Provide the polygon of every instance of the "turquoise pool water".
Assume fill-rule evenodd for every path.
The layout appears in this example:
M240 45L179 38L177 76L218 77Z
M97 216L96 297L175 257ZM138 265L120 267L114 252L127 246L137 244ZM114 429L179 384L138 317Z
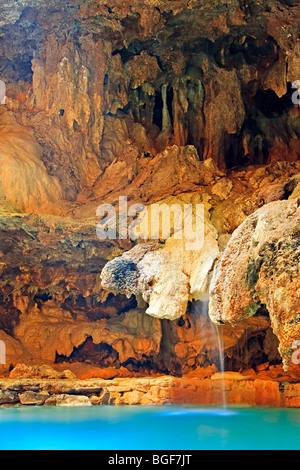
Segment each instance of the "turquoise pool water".
M152 450L248 450L268 450L272 449L287 450L300 450L300 409L254 408L230 407L226 409L214 407L169 406L105 406L83 407L16 407L0 409L0 450Z

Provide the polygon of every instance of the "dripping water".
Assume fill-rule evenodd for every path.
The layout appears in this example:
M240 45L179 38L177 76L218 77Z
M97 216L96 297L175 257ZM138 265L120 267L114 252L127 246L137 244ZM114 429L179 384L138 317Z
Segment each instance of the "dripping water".
M224 343L223 330L223 326L213 323L209 316L208 311L208 301L201 303L201 310L200 314L204 319L205 323L209 325L212 337L215 342L218 352L218 356L219 369L221 376L222 406L226 408L226 398L225 383L225 379L224 372L225 374L224 351Z
M223 331L223 327L213 323L210 319L208 315L208 321L210 321L214 328L218 343L219 354L220 370L222 378L222 403L223 407L226 407L226 400L225 381L225 374L224 376L225 371L224 350L224 342Z

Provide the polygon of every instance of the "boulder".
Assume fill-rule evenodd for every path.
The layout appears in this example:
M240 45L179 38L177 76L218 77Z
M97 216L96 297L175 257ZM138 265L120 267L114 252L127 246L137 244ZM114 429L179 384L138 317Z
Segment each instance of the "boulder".
M59 395L53 396L46 401L48 402L44 404L48 405L65 406L92 406L92 404L90 400L87 396L83 395L82 395L57 394Z
M37 392L30 390L28 390L23 393L19 394L19 399L21 404L24 405L43 405L46 400L49 396L50 395L46 392Z
M160 230L165 222L161 221L161 226L155 227L158 233L157 242L139 243L130 250L117 257L105 265L100 275L102 287L107 290L124 294L128 296L133 295L147 303L146 313L154 317L173 320L179 318L186 313L188 302L192 300L206 300L208 295L210 278L214 264L220 254L218 242L218 233L210 221L208 211L198 198L199 206L203 205L203 212L198 213L193 216L197 229L197 236L201 234L202 239L194 244L186 237L185 226L181 234L177 231L166 239L164 244L159 242ZM161 200L161 204L169 208L176 206L181 207L186 202L191 202L185 199L171 198L166 202ZM147 227L145 233L141 232L141 238L150 238Z
M13 391L4 390L0 390L0 405L7 404L14 404L18 402L19 402L19 398L17 392Z
M300 199L295 199L272 202L264 206L246 219L234 232L215 270L210 290L209 313L211 319L218 324L228 322L233 325L240 320L254 315L262 306L266 307L269 313L272 328L279 341L279 349L285 370L287 370L293 351L293 344L300 339L299 313L300 299L299 295L300 289L299 263L300 255L299 233L300 219Z

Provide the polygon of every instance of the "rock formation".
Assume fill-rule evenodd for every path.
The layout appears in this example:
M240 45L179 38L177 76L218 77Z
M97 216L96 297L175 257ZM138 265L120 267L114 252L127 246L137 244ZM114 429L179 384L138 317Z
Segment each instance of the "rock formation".
M220 368L217 334L222 334L225 366L232 373L242 373L253 380L299 382L299 374L290 362L292 342L298 340L297 316L299 312L299 256L300 110L295 82L300 79L299 58L299 2L295 0L242 1L160 0L121 2L114 0L39 0L6 0L0 7L0 80L6 84L6 98L0 109L0 339L5 345L6 360L0 367L3 378L44 378L72 380L100 377L104 379L168 375L176 376L174 396L182 400L177 380L207 379ZM155 237L144 223L137 237L131 236L99 239L96 230L100 223L97 207L110 203L119 221L118 198L125 197L129 206L137 204L149 211L152 205L202 208L197 217L204 237L197 249L186 250L187 237L179 237L176 230L164 238L165 223L157 224ZM157 383L131 395L126 387L114 397L113 390L99 389L92 403L159 402L172 396L164 387L174 383L159 377ZM0 401L69 403L68 391L60 386L56 398L47 396L49 389L11 394L5 387ZM250 402L259 403L260 388L266 387L277 403L289 404L288 397L280 398L280 386L250 382ZM209 396L218 381L198 385L196 396ZM225 324L216 328L207 315L210 294L210 318ZM154 390L161 385L163 397Z
M292 84L299 79L299 7L296 2L285 2L276 0L243 2L235 0L217 3L197 1L141 2L120 3L108 0L85 2L39 2L38 8L33 0L16 2L9 0L1 8L1 77L7 88L6 107L13 112L18 122L33 129L36 138L42 149L40 157L50 174L59 179L66 201L82 200L88 195L101 199L116 188L116 172L122 172L122 189L136 180L135 189L145 177L140 170L159 161L156 156L170 145L184 146L192 144L201 161L211 158L222 170L238 165L262 164L280 160L296 161L299 157L298 135L299 108L292 103L294 91ZM197 169L193 175L196 181Z
M64 196L63 191L56 177L49 175L41 159L42 148L36 140L32 130L18 124L12 112L7 112L2 109L0 111L0 137L1 155L0 196L2 204L11 206L27 212L36 212L51 211L51 206L55 208L55 203L60 202Z
M216 269L214 279L211 286L210 305L210 316L214 321L234 323L240 319L252 316L264 305L270 316L272 328L279 340L279 350L282 357L285 370L287 371L293 349L293 343L298 340L300 334L298 322L300 301L299 296L299 258L300 253L299 238L300 217L299 198L286 201L279 201L270 203L264 206L250 216L235 230Z
M147 303L146 313L155 317L176 320L186 313L187 306L189 301L198 300L204 301L208 299L210 278L214 264L220 252L218 241L218 234L215 228L210 222L208 212L205 213L204 204L195 204L195 197L193 204L203 209L196 214L190 214L195 224L195 236L190 239L185 236L188 214L184 218L183 209L180 213L184 221L177 232L175 220L175 233L167 238L164 245L157 243L150 243L138 244L128 252L106 264L101 274L101 286L106 289L128 295L133 294ZM170 214L172 209L184 207L183 201L175 198L157 205L160 209L167 206L169 210L163 217ZM167 219L162 219L160 227L158 218L157 232L167 224ZM148 212L155 206L153 204ZM184 202L189 200L185 197Z

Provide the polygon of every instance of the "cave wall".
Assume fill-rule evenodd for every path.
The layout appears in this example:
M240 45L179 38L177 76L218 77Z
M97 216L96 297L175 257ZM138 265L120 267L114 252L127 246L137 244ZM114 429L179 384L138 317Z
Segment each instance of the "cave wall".
M97 368L108 376L167 372L179 375L218 363L217 342L199 303L190 303L186 313L174 322L146 316L134 297L104 294L99 285L99 274L106 263L134 246L130 240L102 243L95 236L97 205L104 201L115 202L119 193L147 203L182 194L193 194L204 203L217 234L217 243L221 252L235 229L252 213L263 205L275 200L287 199L295 187L292 178L299 173L300 109L292 102L293 82L299 78L299 3L295 1L199 1L193 0L132 2L105 1L34 2L30 0L9 1L0 10L0 79L5 82L7 91L6 105L1 107L0 120L1 170L0 179L1 227L0 337L8 346L8 362L4 375L21 362L66 365L82 376L86 373L77 364ZM273 366L280 364L277 339L273 333L267 313L261 310L256 317L244 320L236 330L224 326L226 362L232 370L254 368L265 362Z
M299 5L295 2L256 2L230 1L214 2L188 1L119 3L111 1L72 2L40 2L38 7L31 1L10 5L11 14L1 22L1 78L7 85L7 108L13 110L20 124L33 128L36 139L43 147L42 159L49 174L59 178L66 200L73 200L87 187L96 196L103 195L97 187L102 184L101 175L115 160L128 162L134 180L139 171L136 160L143 155L155 155L170 145L194 145L201 160L212 158L219 168L225 169L240 165L268 163L279 160L296 161L299 157L299 108L293 104L291 84L299 78ZM106 179L107 193L112 189Z

